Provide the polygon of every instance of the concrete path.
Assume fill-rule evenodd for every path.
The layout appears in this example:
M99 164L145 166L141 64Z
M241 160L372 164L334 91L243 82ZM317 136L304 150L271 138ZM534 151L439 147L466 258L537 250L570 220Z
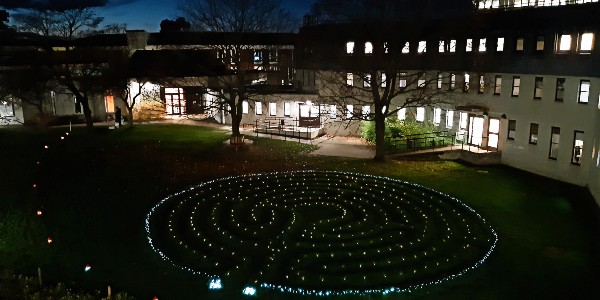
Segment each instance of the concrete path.
M367 143L363 139L352 137L336 137L327 136L316 140L319 147L320 148L310 153L314 155L333 156L357 158L373 158L375 154L375 150L374 146Z

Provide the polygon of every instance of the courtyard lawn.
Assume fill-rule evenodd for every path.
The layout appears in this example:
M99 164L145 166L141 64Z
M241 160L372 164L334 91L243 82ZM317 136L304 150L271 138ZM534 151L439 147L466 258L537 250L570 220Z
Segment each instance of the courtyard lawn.
M598 208L585 190L506 167L474 167L445 161L390 161L378 163L367 160L306 155L315 146L259 138L249 147L229 147L224 144L228 137L226 133L199 127L172 125L137 125L131 129L110 130L97 127L93 133L79 127L62 141L66 127L40 132L25 128L0 130L0 266L1 274L35 274L41 266L45 282L63 282L78 289L104 291L109 284L113 291L124 291L140 299L227 299L244 298L239 290L207 291L206 279L183 272L169 265L150 249L145 235L144 220L149 210L163 198L194 185L213 179L241 174L301 170L334 170L380 175L415 182L454 196L471 206L486 219L499 235L498 247L486 263L462 277L408 294L374 295L358 299L591 299L599 297L600 241ZM307 299L271 291L259 290L259 299ZM87 263L92 267L88 273L83 271ZM43 214L39 217L34 216L39 208ZM54 241L48 245L46 237Z

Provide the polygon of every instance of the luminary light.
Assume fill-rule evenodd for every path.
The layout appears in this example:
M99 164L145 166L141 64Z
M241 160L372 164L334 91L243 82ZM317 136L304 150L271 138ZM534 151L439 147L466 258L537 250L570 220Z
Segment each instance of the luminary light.
M87 272L91 270L91 265L90 264L86 264L85 268L84 269L85 272Z
M48 237L47 240L48 244L51 244L53 241L54 240L50 237Z
M255 296L256 294L256 288L255 288L251 286L248 286L243 289L242 293L247 296Z
M213 290L217 290L222 289L222 283L221 279L217 277L218 278L211 278L209 282L209 289Z
M42 215L42 211L41 210L37 210L36 213L37 216L41 216Z

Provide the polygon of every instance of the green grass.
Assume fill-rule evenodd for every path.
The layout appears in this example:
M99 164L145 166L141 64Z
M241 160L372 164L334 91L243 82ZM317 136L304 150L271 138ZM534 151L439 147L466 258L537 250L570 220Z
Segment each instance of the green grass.
M497 230L500 240L496 250L486 264L450 282L405 295L372 296L371 299L594 299L599 295L599 249L598 208L584 189L557 182L506 167L471 167L452 162L434 162L388 161L380 164L367 160L305 155L313 146L289 142L253 138L255 143L249 147L233 148L224 146L225 133L197 127L168 125L139 125L132 129L112 130L98 129L91 133L79 127L64 143L59 140L65 129L55 129L43 132L21 128L0 131L0 192L0 215L5 221L0 223L0 242L11 241L0 248L0 267L4 273L35 274L39 265L47 282L63 282L79 288L104 291L109 284L114 292L123 291L140 299L150 299L155 295L162 299L240 299L239 291L208 293L203 279L178 270L164 263L149 247L145 239L143 223L148 210L166 196L207 180L240 174L309 169L349 171L387 176L416 182L457 197L474 208ZM268 291L262 293L261 299L307 299ZM40 206L44 213L40 219L34 213ZM53 236L54 244L47 245L45 236ZM92 265L91 273L82 272L87 263ZM44 144L51 145L49 150L42 149Z

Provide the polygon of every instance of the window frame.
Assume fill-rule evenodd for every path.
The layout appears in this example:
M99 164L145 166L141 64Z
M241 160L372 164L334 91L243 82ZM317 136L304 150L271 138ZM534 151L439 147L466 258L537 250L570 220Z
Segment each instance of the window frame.
M263 115L262 104L263 103L259 101L255 101L255 114L258 115Z

